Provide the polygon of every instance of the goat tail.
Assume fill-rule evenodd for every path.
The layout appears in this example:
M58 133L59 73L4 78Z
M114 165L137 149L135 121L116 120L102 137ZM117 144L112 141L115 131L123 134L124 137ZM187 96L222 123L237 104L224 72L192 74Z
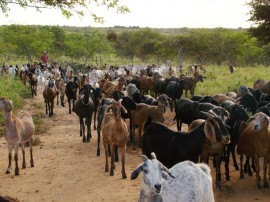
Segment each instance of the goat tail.
M143 128L144 130L145 131L149 125L153 122L153 118L150 116L148 116L147 121L145 123Z
M196 164L209 176L211 176L211 172L210 168L207 164L201 163Z

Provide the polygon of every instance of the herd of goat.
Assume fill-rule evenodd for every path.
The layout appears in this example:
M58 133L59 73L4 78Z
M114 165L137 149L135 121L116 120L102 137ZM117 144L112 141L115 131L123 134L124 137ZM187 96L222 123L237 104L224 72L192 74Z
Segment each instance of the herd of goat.
M270 82L259 80L255 82L253 88L240 86L238 92L231 92L209 96L194 95L194 91L198 82L203 82L204 76L196 71L193 76L172 74L165 77L157 71L140 71L141 75L132 75L132 70L114 77L108 71L99 79L91 77L91 72L84 74L80 73L75 75L72 69L63 73L56 69L46 72L41 72L37 75L26 71L20 74L24 85L28 81L31 87L32 96L36 95L38 90L43 94L46 112L49 116L53 116L54 99L60 95L61 105L65 107L64 96L68 99L69 113L73 112L79 117L80 127L80 134L83 142L89 142L92 136L91 131L91 120L98 135L97 155L100 156L100 141L102 140L104 147L106 160L105 171L110 171L110 175L114 175L115 163L118 159L118 148L121 148L122 177L126 179L125 164L125 151L127 141L132 141L134 150L137 146L142 149L143 161L133 172L131 178L135 180L141 171L143 172L142 188L139 201L179 201L192 199L200 201L214 201L210 171L208 166L204 164L193 164L199 162L208 163L209 157L212 156L216 174L215 184L217 188L221 188L221 161L225 160L225 172L226 180L230 180L229 164L231 153L235 170L240 170L240 177L244 178L244 171L252 176L252 168L256 175L256 187L261 189L260 165L259 158L263 156L263 187L269 187L267 176L267 166L270 170L270 133L269 128L270 104ZM16 116L12 114L12 101L0 97L0 109L4 112L5 128L4 135L8 143L9 153L9 165L6 173L10 173L11 165L11 150L15 145L15 175L19 175L18 160L18 147L30 139L31 166L34 166L32 148L34 125L30 114L25 111ZM173 131L164 124L166 110L170 110L174 115L178 131ZM187 91L191 92L191 99L181 98L184 91L187 98ZM236 160L236 150L240 157L240 169ZM189 125L187 131L182 131L182 123ZM23 146L23 168L25 168L25 154ZM108 161L108 156L111 156L110 167ZM243 164L243 156L246 156L246 160ZM149 179L155 175L156 179ZM130 119L127 125L126 119ZM189 177L184 173L190 173ZM248 113L253 113L250 117ZM93 85L92 81L96 81ZM191 186L192 190L187 185Z

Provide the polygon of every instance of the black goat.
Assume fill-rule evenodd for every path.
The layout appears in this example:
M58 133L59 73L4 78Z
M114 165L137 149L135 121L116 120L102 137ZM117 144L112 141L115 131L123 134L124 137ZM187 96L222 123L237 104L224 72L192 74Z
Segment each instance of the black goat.
M71 114L71 111L74 111L74 106L75 102L77 99L77 95L78 83L74 81L70 81L66 83L66 87L65 92L68 102L69 108L69 114ZM71 107L71 99L72 101L72 110Z
M191 124L194 120L199 119L206 119L206 116L202 113L200 112L207 112L216 108L216 109L215 113L224 120L225 120L225 116L229 116L228 111L221 107L219 107L210 103L201 103L184 98L181 98L177 103L175 107L175 117L177 125L177 129L181 131L182 123Z
M166 91L166 95L172 99L169 101L171 112L173 112L173 106L176 106L176 101L178 101L181 97L183 93L183 89L185 84L185 81L183 80L179 80L181 81L171 81L167 84Z
M243 107L249 111L254 115L259 108L264 106L270 103L270 101L262 100L258 102L254 96L254 95L250 93L246 93L240 98L239 99L239 104L242 105L243 105Z
M200 103L210 103L215 105L219 105L218 104L213 98L214 97L209 96L205 96L195 95L191 97L191 100L194 101L198 101Z
M98 107L101 99L102 99L103 95L103 93L106 94L101 88L96 88L96 90L95 88L91 94L91 97L93 101L94 105L94 130L97 130L96 125L96 116Z
M74 107L74 111L79 118L80 120L80 136L83 136L82 142L90 142L91 136L92 138L91 131L91 122L92 116L94 109L94 103L90 95L90 91L92 90L96 90L90 85L84 85L83 89L81 89L81 92L83 92L83 95L80 96L78 100L76 100ZM86 119L85 124L86 122L87 130L87 138L86 140L85 131L85 127L83 119L85 118Z
M235 151L236 146L238 142L238 126L242 121L246 121L249 119L249 115L248 114L242 106L238 104L233 104L229 109L229 116L227 120L226 121L226 125L229 132L231 136L231 142L227 145L226 158L225 162L226 176L226 180L230 180L229 170L230 154L231 152L232 154L233 160L233 164L236 170L239 170L239 167L236 160Z
M211 143L220 142L227 145L230 140L230 136L223 122L220 118L209 113L204 113L208 118L202 124L188 132L176 132L171 130L162 124L158 123L152 123L148 124L149 120L146 122L144 133L142 137L142 153L150 158L152 152L154 152L161 163L162 162L166 167L170 168L179 162L190 160L194 162L198 162L199 155L200 155L204 148L206 140L207 138ZM216 182L218 186L220 183L220 176L217 176Z

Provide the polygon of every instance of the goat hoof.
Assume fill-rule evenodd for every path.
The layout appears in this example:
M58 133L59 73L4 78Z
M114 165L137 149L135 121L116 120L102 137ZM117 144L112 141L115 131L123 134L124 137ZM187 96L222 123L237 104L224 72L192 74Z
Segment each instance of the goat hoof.
M97 150L97 156L100 156L100 152L101 151Z
M6 174L10 174L10 171L8 170L7 169Z
M122 173L122 178L125 179L127 178L126 173Z
M94 125L94 130L98 130L97 129Z
M114 166L111 166L110 169L110 176L113 176L114 174Z
M235 170L239 171L239 166L238 165L234 165L235 169Z
M269 188L269 184L268 183L264 183L263 187L264 185L264 188Z
M119 162L119 158L117 157L115 157L114 161L117 162Z
M257 189L261 189L261 185L259 183L256 187Z
M19 174L19 170L15 170L15 176L18 176Z
M22 169L25 169L26 167L26 165L24 163L22 166Z
M109 170L107 165L105 168L105 172L108 172Z
M249 177L250 176L253 176L253 173L252 172L248 172Z

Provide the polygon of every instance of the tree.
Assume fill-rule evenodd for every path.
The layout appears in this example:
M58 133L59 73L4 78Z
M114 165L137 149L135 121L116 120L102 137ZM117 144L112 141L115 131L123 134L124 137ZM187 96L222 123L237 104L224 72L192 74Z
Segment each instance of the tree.
M251 8L250 14L250 18L249 20L254 22L259 26L255 27L251 27L250 30L249 30L252 35L256 37L261 41L266 43L270 42L270 1L268 0L253 0L248 3L248 4Z
M13 4L18 4L22 7L34 7L40 10L44 8L57 8L61 10L63 15L67 17L70 17L75 13L83 17L85 13L84 9L89 9L90 5L94 3L98 6L104 6L108 8L109 9L116 9L116 12L121 14L129 12L129 11L128 7L121 5L119 5L119 0L15 0L11 1L7 0L1 0L0 3L0 7L3 13L7 14L10 10L10 5ZM104 20L103 17L98 16L93 12L90 13L90 14L96 22L100 22L101 24Z

